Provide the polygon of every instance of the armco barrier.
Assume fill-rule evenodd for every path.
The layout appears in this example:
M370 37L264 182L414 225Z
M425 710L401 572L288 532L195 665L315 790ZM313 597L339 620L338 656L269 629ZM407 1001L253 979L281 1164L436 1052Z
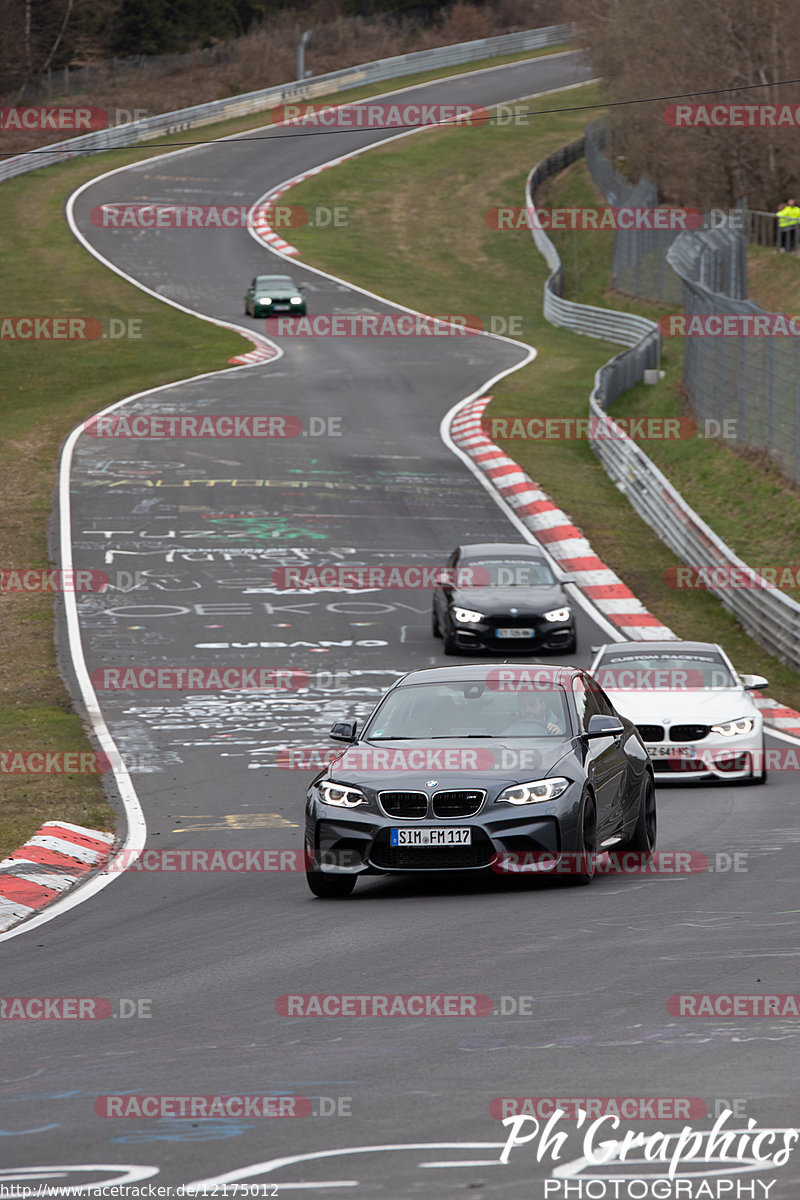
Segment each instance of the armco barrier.
M594 441L592 446L609 475L626 495L633 507L684 564L694 567L721 567L748 570L747 566L686 503L678 492L635 442L626 437ZM795 667L800 667L800 605L784 593L774 588L717 588L708 585L725 607L736 616L744 629L769 650ZM592 415L601 416L605 410L596 387L589 402ZM722 578L731 578L727 570Z
M538 188L544 180L558 173L584 155L584 142L582 138L551 154L532 169L526 182L526 204L534 242L549 266L551 273L544 286L544 315L552 324L595 338L636 348L636 368L639 379L645 367L656 366L659 360L660 336L656 325L644 317L617 312L609 309L576 303L563 298L563 267L557 250L543 229L537 228L534 197Z
M526 200L534 241L551 270L544 291L544 316L554 324L576 332L634 347L616 356L597 371L590 399L590 416L614 424L605 411L624 390L641 380L644 368L657 365L661 339L656 325L645 318L571 302L563 298L563 269L558 251L543 230L535 228L535 192L540 183L582 156L584 143L582 139L554 153L533 168L526 183ZM615 436L589 440L594 453L636 511L685 564L692 567L750 569L693 510L638 445L615 425ZM747 632L778 657L800 669L800 605L776 588L710 588L726 608L734 614Z
M207 124L248 115L287 103L306 100L416 73L549 47L570 40L575 29L570 23L482 39L393 57L313 77L303 82L295 82L154 116L56 143L34 153L15 156L0 164L0 181L79 156L131 145L160 136L176 133Z

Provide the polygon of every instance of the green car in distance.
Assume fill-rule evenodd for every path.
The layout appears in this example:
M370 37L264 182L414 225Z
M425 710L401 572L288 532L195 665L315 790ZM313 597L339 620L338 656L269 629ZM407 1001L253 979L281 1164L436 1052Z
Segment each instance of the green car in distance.
M256 317L264 317L284 313L292 315L306 315L306 302L301 294L302 286L297 284L289 276L270 276L264 275L255 277L247 291L244 303L244 313Z

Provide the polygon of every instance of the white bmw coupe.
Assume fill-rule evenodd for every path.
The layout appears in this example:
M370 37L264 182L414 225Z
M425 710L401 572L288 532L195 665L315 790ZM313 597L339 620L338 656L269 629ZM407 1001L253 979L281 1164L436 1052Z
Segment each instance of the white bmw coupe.
M766 782L763 719L751 693L766 687L768 681L760 675L739 675L719 644L673 640L608 644L598 648L589 672L607 694L617 711L635 723L647 747L658 782L686 783L690 780L761 783Z

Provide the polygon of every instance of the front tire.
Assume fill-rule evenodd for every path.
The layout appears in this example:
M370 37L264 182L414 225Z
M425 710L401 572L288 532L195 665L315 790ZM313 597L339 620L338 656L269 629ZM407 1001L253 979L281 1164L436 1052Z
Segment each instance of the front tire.
M749 782L755 785L764 785L767 781L766 754L766 746L763 742L760 751L762 767L760 773L752 775Z
M443 638L443 651L445 655L452 656L458 654L458 647L455 638L449 629L446 626L442 634Z
M335 875L309 869L306 873L306 879L309 889L316 897L324 899L341 899L349 897L356 885L356 875Z
M431 623L432 627L432 633L434 637L441 638L442 634L436 610L435 604L432 611L432 619Z
M588 792L583 800L579 822L579 833L577 838L575 871L567 876L567 882L574 886L587 886L592 883L596 872L596 810L593 798Z
M612 849L612 853L636 852L642 854L645 862L649 862L655 850L657 831L657 819L654 781L648 772L640 792L639 807L636 824L633 831L628 837Z

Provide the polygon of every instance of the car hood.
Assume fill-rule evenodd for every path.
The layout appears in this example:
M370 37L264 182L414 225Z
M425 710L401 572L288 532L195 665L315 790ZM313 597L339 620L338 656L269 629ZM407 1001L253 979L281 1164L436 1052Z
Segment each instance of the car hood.
M502 787L547 776L571 750L572 739L544 738L463 738L404 740L358 743L350 747L330 765L326 778L337 782L363 786L373 790L407 790L424 791Z
M511 608L516 608L521 615L528 613L539 615L556 608L563 607L568 604L568 600L560 585L531 588L514 587L508 588L453 588L451 603L457 606L482 612L487 615L499 614L507 614Z
M739 688L702 691L607 690L607 695L619 713L637 724L662 724L667 721L673 724L715 724L746 716L757 716L758 710L750 695Z

